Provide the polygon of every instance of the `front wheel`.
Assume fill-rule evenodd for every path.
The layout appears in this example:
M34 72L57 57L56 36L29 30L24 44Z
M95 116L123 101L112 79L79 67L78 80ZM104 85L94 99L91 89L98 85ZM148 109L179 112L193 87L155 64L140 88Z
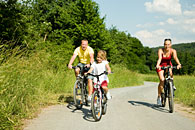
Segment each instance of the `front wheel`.
M74 103L77 109L81 109L83 105L82 102L82 86L80 82L80 81L77 80L74 85L73 96L74 94Z
M161 93L161 99L162 107L165 107L166 103L166 98L165 93Z
M107 103L105 104L103 104L102 109L102 114L105 115L107 111Z
M92 99L91 104L93 119L94 117L95 121L99 121L101 119L102 115L102 92L98 90L95 90L92 96Z
M173 92L173 86L171 80L169 83L169 90L168 94L169 106L169 112L172 113L173 113L174 109L174 105Z

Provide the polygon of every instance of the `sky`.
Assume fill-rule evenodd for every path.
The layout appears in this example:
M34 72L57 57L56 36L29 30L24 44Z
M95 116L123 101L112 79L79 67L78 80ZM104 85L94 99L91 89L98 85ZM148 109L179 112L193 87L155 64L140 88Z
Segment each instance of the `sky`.
M105 24L108 29L112 27L112 26L116 27L119 31L123 31L130 34L134 37L138 38L144 46L153 47L162 46L165 38L171 38L173 44L184 43L195 42L195 0L94 0L99 6L100 17L105 17Z

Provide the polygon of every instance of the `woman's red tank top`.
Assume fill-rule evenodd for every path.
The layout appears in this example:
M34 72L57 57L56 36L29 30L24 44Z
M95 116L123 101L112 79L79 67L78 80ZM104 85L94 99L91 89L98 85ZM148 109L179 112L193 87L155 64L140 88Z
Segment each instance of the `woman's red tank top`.
M160 65L163 66L172 65L171 60L172 58L171 53L172 51L170 49L170 52L169 57L164 57L162 53L162 59Z

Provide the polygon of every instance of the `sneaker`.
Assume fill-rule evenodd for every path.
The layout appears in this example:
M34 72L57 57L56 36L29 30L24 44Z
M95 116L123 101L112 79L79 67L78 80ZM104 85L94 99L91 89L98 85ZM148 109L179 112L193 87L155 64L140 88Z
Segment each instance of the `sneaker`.
M107 92L106 96L107 100L112 99L111 94L110 96L110 92Z
M174 92L176 89L176 87L174 85L173 88Z
M93 97L89 96L88 97L88 102L91 103L91 98Z
M158 106L162 106L162 104L159 96L157 99L157 104Z

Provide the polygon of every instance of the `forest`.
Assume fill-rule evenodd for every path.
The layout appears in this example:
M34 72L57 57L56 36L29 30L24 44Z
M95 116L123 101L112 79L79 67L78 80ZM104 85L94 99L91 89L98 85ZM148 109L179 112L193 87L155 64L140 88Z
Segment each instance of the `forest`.
M157 58L157 53L154 48L144 47L140 40L128 33L117 29L117 27L106 28L105 23L105 17L101 18L100 15L98 4L91 0L50 0L3 0L0 4L0 53L0 64L5 63L8 58L13 54L18 55L22 53L21 57L27 57L32 53L42 50L44 50L50 55L49 59L51 64L50 65L58 71L59 68L64 67L68 62L75 48L79 46L82 39L88 39L90 46L97 52L100 48L108 52L108 59L111 64L120 64L131 70L137 71L141 73L149 73L155 70L155 66ZM193 53L195 49L195 43L187 44L174 45L178 51L178 56L183 66L183 70L176 73L180 74L194 74L195 68L194 69L195 58Z

